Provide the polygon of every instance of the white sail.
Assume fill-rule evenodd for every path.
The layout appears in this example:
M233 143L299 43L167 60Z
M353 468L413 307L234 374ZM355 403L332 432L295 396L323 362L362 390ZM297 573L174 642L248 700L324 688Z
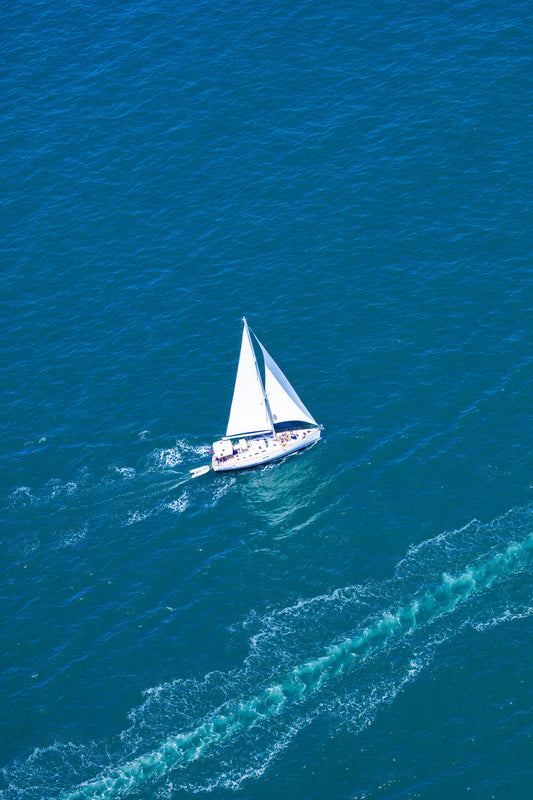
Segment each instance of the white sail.
M227 438L266 433L273 433L272 419L265 398L265 393L258 367L246 319L243 318L244 325L239 362L228 424L226 433Z
M311 425L319 426L304 405L291 384L259 340L257 340L262 350L265 366L265 390L272 417L274 423L279 424L294 421L310 423Z

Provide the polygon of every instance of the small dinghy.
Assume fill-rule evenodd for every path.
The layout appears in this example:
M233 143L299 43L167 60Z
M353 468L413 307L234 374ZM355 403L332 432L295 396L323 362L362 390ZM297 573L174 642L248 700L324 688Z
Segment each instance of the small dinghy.
M193 478L199 477L209 472L211 468L210 465L206 465L190 470L191 476Z

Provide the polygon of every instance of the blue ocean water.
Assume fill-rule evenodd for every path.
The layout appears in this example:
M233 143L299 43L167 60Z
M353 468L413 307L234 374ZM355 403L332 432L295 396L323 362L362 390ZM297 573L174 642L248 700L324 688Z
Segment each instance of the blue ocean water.
M0 800L144 798L364 800L530 797L532 792L533 672L532 290L533 210L531 173L533 86L530 4L519 2L272 3L224 2L47 3L26 0L3 6L0 118L2 177L1 547ZM211 442L224 432L230 405L243 313L325 429L323 439L307 451L261 469L190 480L189 469L207 462Z

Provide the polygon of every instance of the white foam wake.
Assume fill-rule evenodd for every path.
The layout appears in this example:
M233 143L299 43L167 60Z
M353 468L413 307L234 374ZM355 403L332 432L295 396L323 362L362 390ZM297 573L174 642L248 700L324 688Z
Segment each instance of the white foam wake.
M424 649L416 644L419 632L428 631L426 638L436 642L449 636L445 631L440 632L434 627L442 620L452 616L474 596L492 589L533 564L533 534L529 534L497 550L493 549L454 574L445 571L431 586L421 587L407 600L381 612L358 631L329 645L322 654L295 666L278 679L273 679L262 688L242 699L228 700L189 729L167 737L158 747L108 770L93 780L88 781L62 796L66 800L89 798L104 800L121 795L145 782L159 779L179 766L184 767L210 754L212 750L288 714L290 710L323 693L328 686L336 685L352 672L396 648L404 647L414 640L406 670L399 682L411 679L423 667L423 661L416 655ZM387 698L387 674L382 674L382 701ZM391 688L389 695L395 697L396 690ZM378 688L375 682L368 695ZM475 624L476 620L467 618L468 623ZM416 560L416 553L411 553L409 557Z

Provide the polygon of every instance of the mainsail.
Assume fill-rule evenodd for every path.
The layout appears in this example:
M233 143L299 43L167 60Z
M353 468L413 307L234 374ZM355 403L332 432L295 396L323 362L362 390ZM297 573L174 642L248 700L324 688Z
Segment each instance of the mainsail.
M273 423L266 399L265 393L252 343L248 326L245 318L243 318L244 325L239 362L228 424L226 432L226 438L273 433Z
M256 336L263 354L265 367L265 391L273 421L276 424L291 422L306 422L314 426L318 425L304 405L289 381Z

